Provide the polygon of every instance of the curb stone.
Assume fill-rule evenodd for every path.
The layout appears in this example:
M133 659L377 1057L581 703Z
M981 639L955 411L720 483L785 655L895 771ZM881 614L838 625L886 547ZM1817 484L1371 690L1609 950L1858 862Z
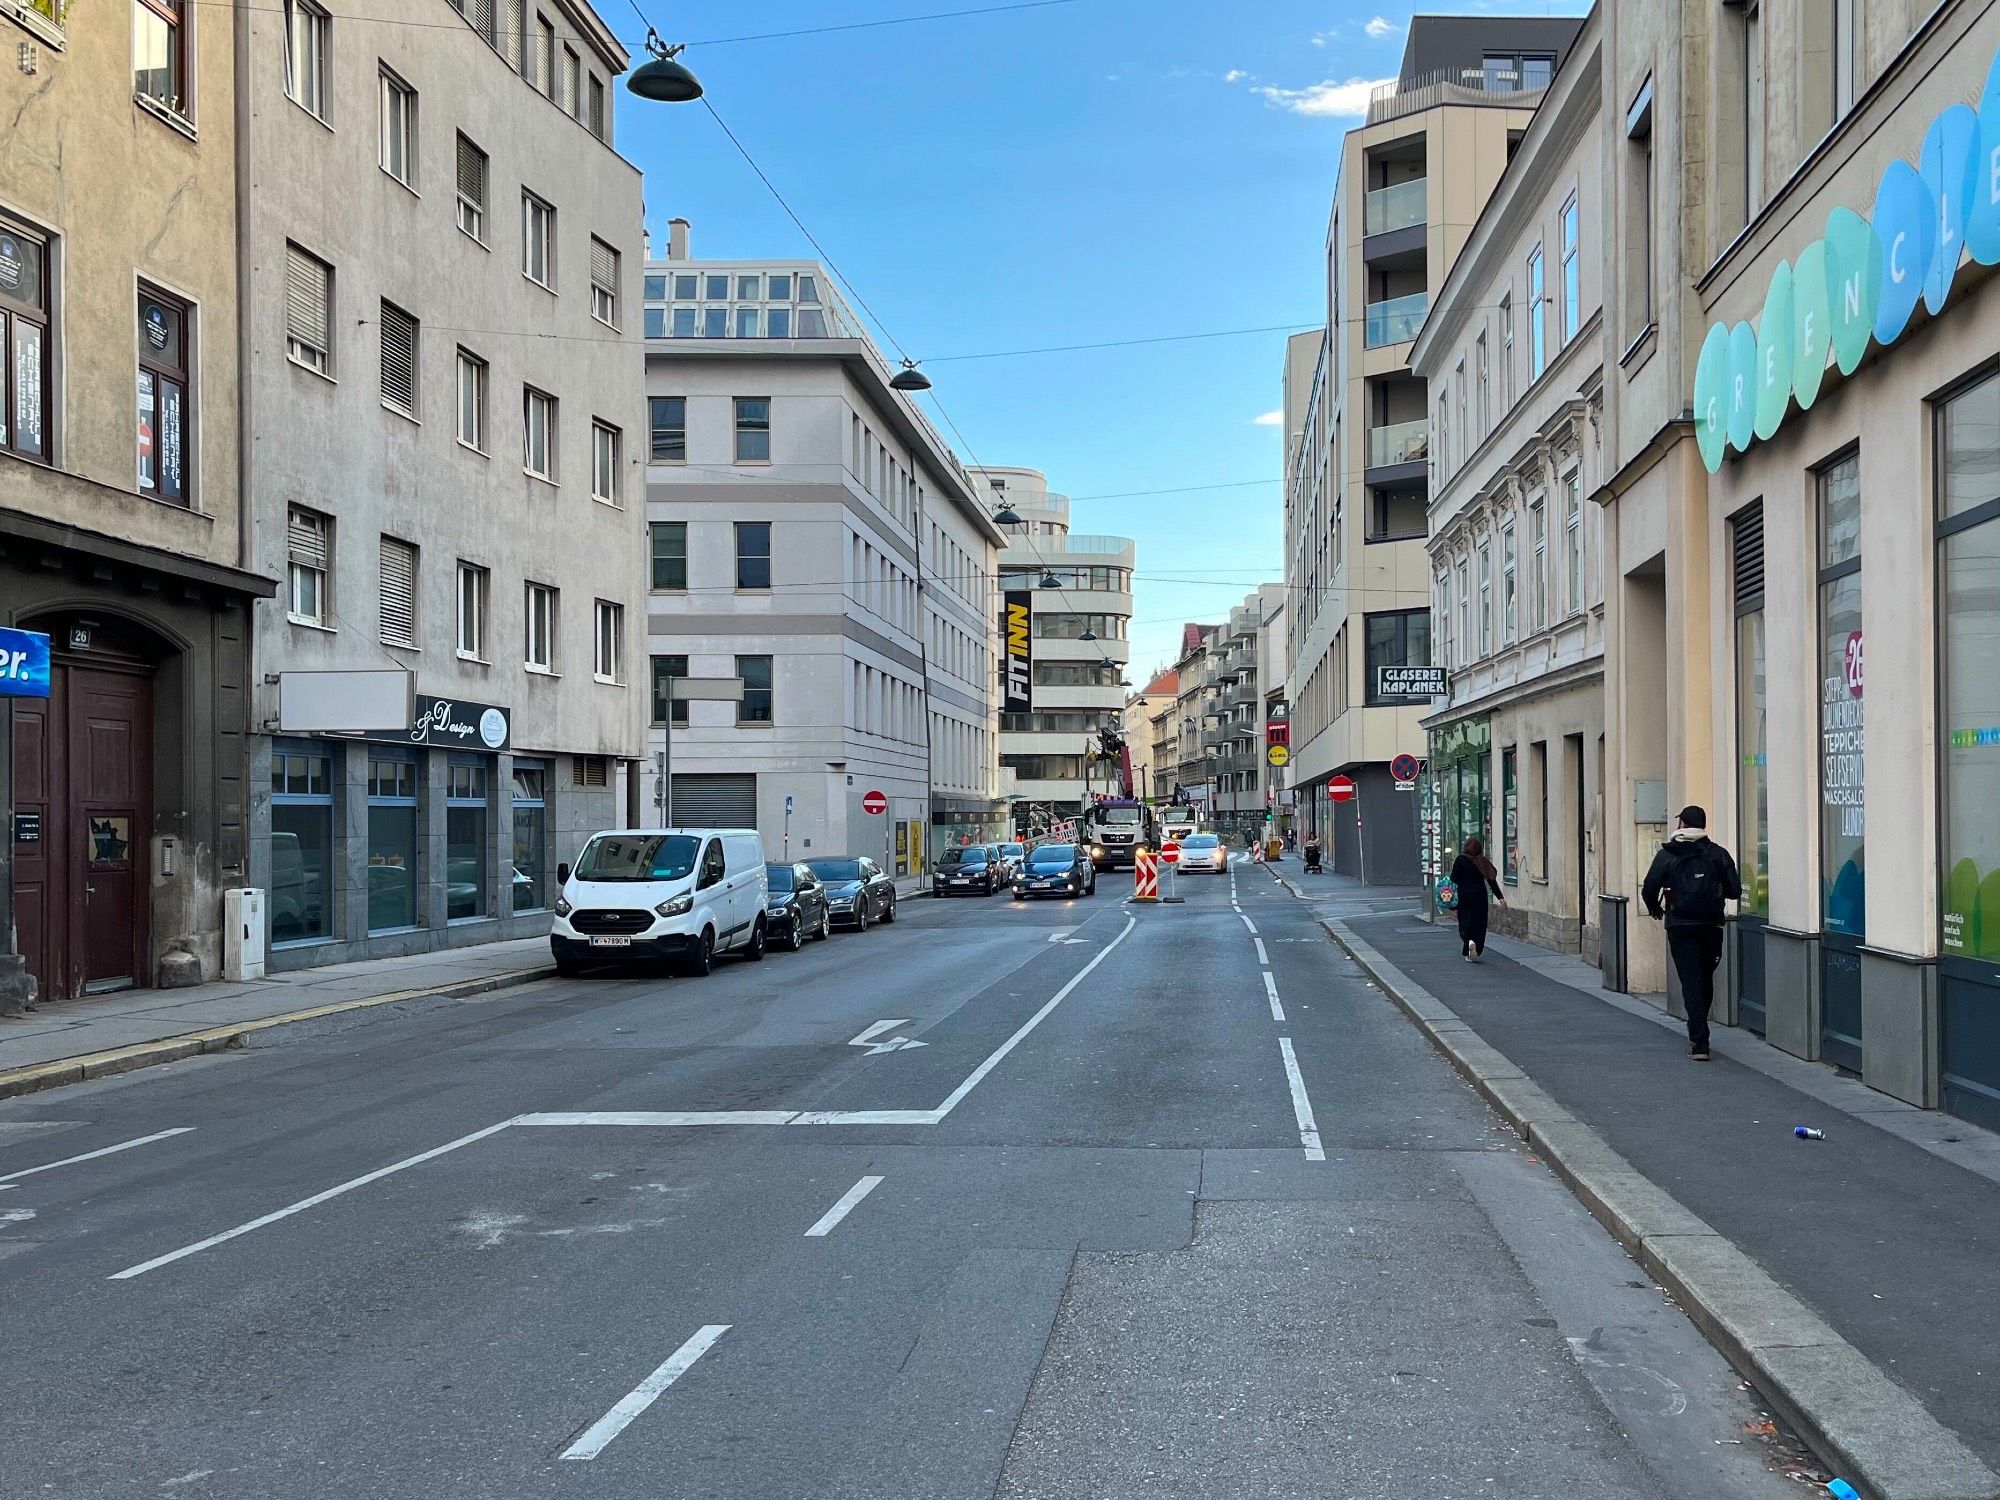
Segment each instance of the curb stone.
M31 1066L0 1073L0 1100L185 1059L196 1055L241 1048L250 1036L267 1030L414 999L448 999L467 998L554 977L556 970L550 965L482 978L334 1003Z
M1872 1500L2000 1500L2000 1478L1911 1395L1736 1246L1625 1161L1600 1134L1568 1112L1438 1000L1339 919L1321 919L1324 930L1540 1155L1592 1214L1677 1301L1710 1341L1744 1374L1827 1463Z

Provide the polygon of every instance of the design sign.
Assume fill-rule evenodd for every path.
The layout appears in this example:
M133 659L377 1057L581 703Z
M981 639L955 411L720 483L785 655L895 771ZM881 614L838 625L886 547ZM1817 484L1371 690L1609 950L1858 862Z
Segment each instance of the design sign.
M503 707L418 694L415 699L415 715L408 731L371 732L361 737L369 739L470 750L500 751L509 748L511 726L508 711Z
M1858 367L1872 341L1886 346L1902 336L1920 301L1932 316L1942 311L1962 261L2000 265L2000 55L1995 55L1976 111L1963 103L1950 105L1930 123L1916 161L1891 160L1880 178L1867 219L1845 206L1831 210L1822 236L1802 250L1795 264L1782 261L1774 269L1758 323L1712 324L1705 338L1695 373L1693 401L1698 446L1707 470L1717 472L1726 457L1776 433L1794 403L1803 411L1812 407L1829 361L1847 376Z
M1004 670L1002 711L1007 712L1026 712L1032 709L1032 671L1033 653L1031 629L1033 598L1031 591L1008 591L1004 593L1000 625Z

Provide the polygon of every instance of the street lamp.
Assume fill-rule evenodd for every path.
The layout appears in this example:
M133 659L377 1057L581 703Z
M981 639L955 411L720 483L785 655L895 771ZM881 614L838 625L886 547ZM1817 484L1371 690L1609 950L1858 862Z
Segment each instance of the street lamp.
M655 102L672 103L692 102L702 97L703 87L694 74L676 59L686 44L665 45L649 26L644 46L651 58L632 73L627 82L628 90L639 97Z
M1013 526L1022 524L1022 517L1008 505L1003 505L990 517L997 526Z
M1046 590L1059 590L1063 587L1060 580L1050 569L1045 569L1040 582L1039 587Z
M906 358L902 362L902 368L891 379L889 383L892 389L904 392L916 392L932 389L932 382L918 369L916 361Z

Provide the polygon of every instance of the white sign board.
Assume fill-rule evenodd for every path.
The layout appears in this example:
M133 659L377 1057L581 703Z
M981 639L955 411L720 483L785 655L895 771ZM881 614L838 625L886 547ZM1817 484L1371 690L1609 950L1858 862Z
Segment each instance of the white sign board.
M400 669L286 671L279 674L279 728L284 733L354 733L410 730L415 716L414 673Z

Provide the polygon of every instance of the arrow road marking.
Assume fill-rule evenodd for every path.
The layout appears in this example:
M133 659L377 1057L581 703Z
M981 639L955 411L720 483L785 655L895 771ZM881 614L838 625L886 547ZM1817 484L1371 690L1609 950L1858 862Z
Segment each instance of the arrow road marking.
M877 1021L851 1040L847 1045L867 1048L867 1054L872 1056L890 1052L928 1046L925 1042L906 1037L892 1037L882 1040L877 1040L885 1032L909 1023L909 1017Z

